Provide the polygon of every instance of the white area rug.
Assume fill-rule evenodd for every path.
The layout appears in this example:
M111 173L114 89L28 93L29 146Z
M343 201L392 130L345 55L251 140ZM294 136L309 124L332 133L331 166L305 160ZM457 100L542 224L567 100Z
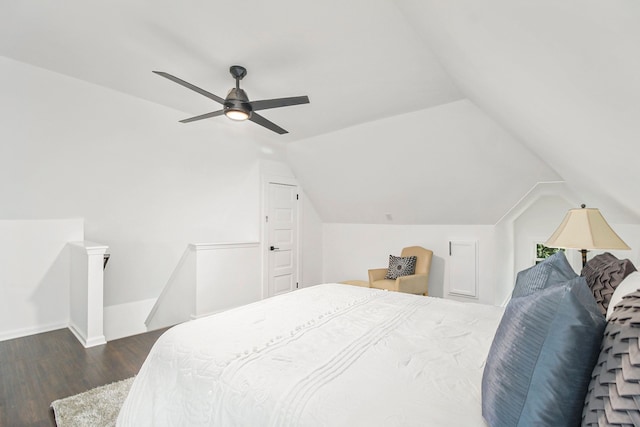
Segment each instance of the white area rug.
M126 398L134 378L130 378L121 381L92 389L82 393L52 402L51 406L54 411L56 423L58 427L100 427L115 426L116 420L121 407Z

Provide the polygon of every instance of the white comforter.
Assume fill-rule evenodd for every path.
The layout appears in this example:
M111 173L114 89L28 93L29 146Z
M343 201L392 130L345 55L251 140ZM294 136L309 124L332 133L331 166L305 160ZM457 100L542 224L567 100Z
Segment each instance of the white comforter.
M296 291L174 327L165 333L154 346L135 381L118 418L118 426L399 426L482 426L480 385L485 358L502 314L503 308L334 284L326 284Z

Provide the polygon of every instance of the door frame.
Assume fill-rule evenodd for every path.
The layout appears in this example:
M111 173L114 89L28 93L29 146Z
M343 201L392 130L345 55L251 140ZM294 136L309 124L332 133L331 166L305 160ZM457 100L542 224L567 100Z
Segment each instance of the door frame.
M261 232L261 242L262 288L261 299L269 298L269 266L268 259L269 253L268 232L268 228L266 224L266 219L268 212L269 184L277 184L294 186L298 195L298 200L296 224L296 232L295 253L296 259L295 278L299 288L302 260L300 246L302 231L301 227L302 207L301 201L302 199L301 189L296 179L293 177L273 175L262 175L261 179L262 183L261 212L260 220Z

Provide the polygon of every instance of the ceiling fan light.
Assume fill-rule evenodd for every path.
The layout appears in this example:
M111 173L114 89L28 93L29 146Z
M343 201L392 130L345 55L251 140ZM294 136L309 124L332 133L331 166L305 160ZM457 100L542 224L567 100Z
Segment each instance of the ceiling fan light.
M248 119L249 117L249 113L242 110L228 109L225 111L225 115L230 119L236 121L243 121Z

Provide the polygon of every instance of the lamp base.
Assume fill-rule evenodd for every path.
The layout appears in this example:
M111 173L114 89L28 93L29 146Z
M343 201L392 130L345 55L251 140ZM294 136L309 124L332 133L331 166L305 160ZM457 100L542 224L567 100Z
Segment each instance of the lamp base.
M586 264L587 260L587 251L586 249L582 249L578 251L581 252L582 258L582 267L584 268Z

